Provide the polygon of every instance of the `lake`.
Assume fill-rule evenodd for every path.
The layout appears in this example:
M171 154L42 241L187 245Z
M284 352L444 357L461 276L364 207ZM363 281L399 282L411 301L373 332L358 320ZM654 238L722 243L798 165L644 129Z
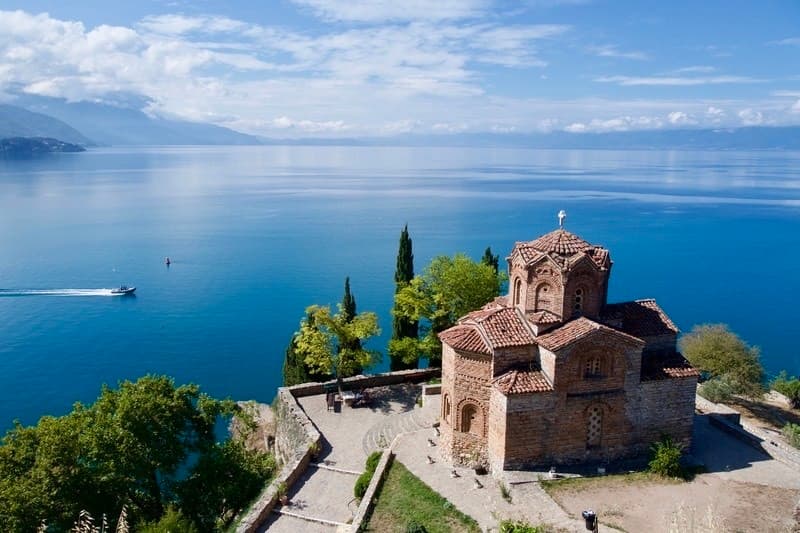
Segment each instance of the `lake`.
M64 415L75 401L92 402L102 385L153 373L173 375L179 383L195 382L211 395L270 402L280 382L283 353L308 304L334 304L342 298L344 277L349 275L359 310L377 311L384 334L370 345L384 351L391 329L393 279L399 232L408 222L418 272L436 255L462 251L478 259L487 245L505 258L515 241L530 240L557 227L557 211L567 210L566 228L589 241L609 247L613 261L609 302L654 297L684 332L699 322L725 322L749 342L760 346L767 371L800 372L800 351L796 346L797 262L800 256L800 152L545 151L511 149L269 146L265 147L165 147L105 148L26 161L0 161L0 429L8 428L15 418L29 425L45 414ZM136 297L109 297L104 289L125 284L137 286Z

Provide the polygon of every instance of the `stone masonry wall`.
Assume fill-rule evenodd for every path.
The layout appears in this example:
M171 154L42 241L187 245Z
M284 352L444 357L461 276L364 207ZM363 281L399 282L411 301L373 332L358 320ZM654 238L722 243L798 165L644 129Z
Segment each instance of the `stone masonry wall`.
M500 348L496 350L493 362L492 376L497 377L511 369L517 367L522 367L529 370L532 366L538 369L540 366L538 359L537 346L523 346L521 347L512 347Z
M490 384L492 369L492 360L490 356L457 352L445 344L443 348L442 367L442 412L450 405L450 414L447 421L440 425L440 444L444 456L457 463L466 463L473 459L486 457L487 432L489 413ZM474 406L477 411L471 421L469 433L461 431L465 422L464 414L468 406Z
M641 392L639 438L641 446L645 447L659 439L663 433L671 436L678 442L688 447L691 440L695 403L696 377L676 378L641 382Z

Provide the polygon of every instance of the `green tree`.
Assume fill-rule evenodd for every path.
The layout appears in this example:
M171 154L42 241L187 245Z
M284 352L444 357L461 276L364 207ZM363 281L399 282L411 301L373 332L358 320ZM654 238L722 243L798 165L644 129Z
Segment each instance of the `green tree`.
M711 379L723 379L730 385L732 393L755 397L763 393L764 371L759 359L760 353L757 347L750 346L741 339L724 324L706 324L696 326L680 339L680 349L692 365L709 375Z
M362 342L380 333L376 314L371 312L357 314L348 320L340 304L338 313L332 314L329 306L314 305L306 309L307 317L302 321L297 336L297 352L303 359L310 371L325 374L331 374L339 378L351 376L362 369L375 363L379 358L379 353L363 348Z
M283 373L283 385L287 387L312 381L303 359L297 353L297 343L296 334L293 334L292 338L286 350L285 355L282 373Z
M394 313L412 320L420 321L420 327L425 334L417 341L406 339L391 342L391 350L409 358L414 354L422 353L433 361L439 360L441 356L441 346L437 334L454 325L459 318L472 311L478 309L499 295L506 274L495 272L492 266L472 260L464 254L457 254L453 257L439 256L433 259L422 275L416 277L396 294Z
M492 253L491 247L487 247L481 260L482 263L491 266L494 270L496 274L499 272L499 256Z
M343 299L341 305L341 313L344 320L349 323L357 316L357 307L355 297L351 294L349 277L346 277L345 282ZM357 354L361 349L361 341L357 338L343 340L343 344L339 344L337 351L348 350ZM359 374L363 371L363 367L355 363L352 370L353 375Z
M198 533L198 529L191 520L182 515L178 510L170 506L160 520L145 523L137 529L137 533Z
M206 455L216 448L214 428L220 416L232 414L236 408L234 402L215 400L201 393L196 385L175 386L173 380L162 376L146 376L135 382L125 381L116 390L104 386L96 402L87 406L77 403L72 412L62 417L43 417L36 426L26 427L17 424L4 436L0 445L0 531L34 531L43 518L54 531L68 530L83 509L95 516L117 516L124 504L135 522L160 520L165 508L176 503L176 496L187 475L193 475L190 457L202 464ZM219 485L234 482L222 476L211 482Z
M771 380L770 387L776 391L786 396L790 401L793 408L800 408L800 378L789 376L785 370L782 370L775 379Z
M392 371L418 367L418 355L415 350L418 333L418 321L409 318L393 311L393 326L392 341L389 346L390 366ZM407 224L403 229L400 236L395 273L395 294L408 285L414 277L413 254L412 241L408 232ZM398 351L391 349L406 346Z

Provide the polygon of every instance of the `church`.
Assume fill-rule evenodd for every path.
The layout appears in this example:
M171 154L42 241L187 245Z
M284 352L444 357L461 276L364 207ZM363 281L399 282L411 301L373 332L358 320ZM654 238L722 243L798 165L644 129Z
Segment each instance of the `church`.
M590 243L562 228L558 229L531 241L517 242L508 258L509 293L460 319L456 325L438 334L442 344L442 386L439 447L444 457L457 464L482 464L493 471L584 462L601 463L642 452L666 433L685 446L690 444L698 373L676 349L678 328L652 298L609 304L607 298L612 262L608 249Z

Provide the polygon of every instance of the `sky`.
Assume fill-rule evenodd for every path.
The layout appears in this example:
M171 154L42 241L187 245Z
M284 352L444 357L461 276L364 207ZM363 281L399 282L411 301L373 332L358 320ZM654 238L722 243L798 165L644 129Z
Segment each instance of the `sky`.
M680 128L721 128L800 124L800 5L799 1L683 0L657 1L595 0L245 0L145 0L118 2L110 0L0 0L0 100L10 103L21 93L58 97L72 101L141 102L147 114L212 123L267 137L357 137L417 134L572 132L576 133Z

